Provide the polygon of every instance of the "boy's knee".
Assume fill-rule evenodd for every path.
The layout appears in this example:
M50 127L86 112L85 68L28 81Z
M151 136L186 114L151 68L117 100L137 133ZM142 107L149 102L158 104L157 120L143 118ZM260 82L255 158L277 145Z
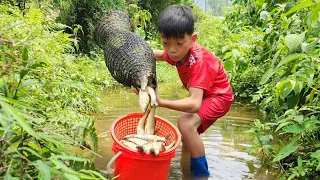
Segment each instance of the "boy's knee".
M201 124L201 120L199 116L195 113L183 113L179 118L177 123L179 128L180 132L189 132L194 129L196 130L199 125Z

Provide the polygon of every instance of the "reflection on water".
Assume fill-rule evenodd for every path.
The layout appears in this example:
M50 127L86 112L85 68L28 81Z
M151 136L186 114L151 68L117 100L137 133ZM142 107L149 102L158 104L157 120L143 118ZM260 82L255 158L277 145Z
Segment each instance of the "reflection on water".
M260 167L258 160L244 151L244 148L252 145L253 139L242 132L249 129L253 120L260 117L259 111L255 109L246 107L237 107L233 106L231 110L222 118L214 123L202 136L205 147L208 164L211 176L203 179L216 179L236 180L247 179L261 179L263 180L272 179L276 177L269 168L269 170ZM98 115L94 115L94 119L96 124L97 134L100 134L99 145L99 150L98 154L103 158L96 157L95 164L98 169L104 170L109 161L114 155L111 149L113 140L110 136L110 128L113 122L117 117L134 112L140 112L138 101L138 96L136 95L127 88L119 88L106 92L102 97L104 106L103 107L106 113ZM179 147L176 152L176 156L171 161L169 179L176 180L180 179L187 180L197 178L190 176L190 159L188 151L184 147ZM187 95L187 91L182 88L178 85L172 84L159 84L159 92L161 97L169 99L175 99L183 97ZM170 110L163 108L157 108L156 115L160 116L170 121L176 125L176 121L181 112Z

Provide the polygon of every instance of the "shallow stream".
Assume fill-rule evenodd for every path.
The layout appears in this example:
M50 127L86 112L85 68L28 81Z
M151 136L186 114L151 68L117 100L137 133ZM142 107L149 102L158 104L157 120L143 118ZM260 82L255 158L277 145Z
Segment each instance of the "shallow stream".
M246 107L234 104L231 110L222 118L216 121L202 136L205 146L206 156L208 161L209 169L211 176L203 179L218 180L224 179L229 180L258 179L260 180L275 179L276 175L273 170L262 168L257 158L247 153L244 148L253 145L253 138L243 132L250 129L252 121L255 119L260 118L261 114L257 109L250 107ZM105 170L109 160L115 155L111 149L113 141L110 135L110 129L113 122L117 117L136 112L140 112L137 95L127 88L118 88L113 90L109 90L103 94L102 98L105 114L97 114L93 116L96 125L97 133L101 135L99 139L99 150L98 154L103 157L96 157L95 164L98 169ZM168 179L177 180L181 179L185 180L194 179L190 174L190 161L188 151L184 150L180 146L176 152L176 156L171 160L170 171ZM177 84L159 84L159 93L162 98L171 99L183 98L187 95L187 91ZM170 121L176 125L176 121L181 113L181 112L170 110L163 108L157 108L156 115L160 116Z

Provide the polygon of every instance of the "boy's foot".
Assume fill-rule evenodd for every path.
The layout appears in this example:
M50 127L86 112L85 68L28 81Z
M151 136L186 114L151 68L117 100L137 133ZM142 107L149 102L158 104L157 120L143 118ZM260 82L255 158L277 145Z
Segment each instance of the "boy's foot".
M197 158L191 158L190 163L190 168L192 175L197 176L210 176L210 174L208 170L208 166L207 161L205 155L201 156Z

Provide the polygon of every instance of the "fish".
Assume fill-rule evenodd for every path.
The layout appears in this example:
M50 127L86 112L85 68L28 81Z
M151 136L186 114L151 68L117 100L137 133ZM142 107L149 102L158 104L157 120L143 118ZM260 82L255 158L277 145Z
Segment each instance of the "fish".
M135 151L133 152L138 152L138 149L136 144L132 142L125 140L121 140L120 142L126 147L130 150Z
M132 137L130 138L125 138L124 140L135 143L137 146L141 146L147 143L148 143L148 141L143 139Z
M139 104L140 108L143 112L147 112L146 111L150 103L150 97L147 91L145 90L140 90L139 93Z
M163 147L165 148L165 151L171 150L170 149L175 145L176 141L175 141L172 142L168 145Z
M146 86L146 88L147 92L150 97L150 103L151 107L155 107L159 105L158 104L156 98L155 91L152 87L148 86Z
M156 109L155 107L151 107L150 109L150 113L148 114L147 121L145 125L145 134L153 135L155 133L155 129L156 123L154 116L155 116L155 109Z
M141 146L137 146L137 149L141 152L148 154L150 153L150 149L152 148L152 144L150 143L146 143L148 144L145 144Z
M131 134L127 135L123 138L128 138L133 137L142 139L146 140L150 142L154 142L159 141L164 142L166 141L166 137L156 136L158 135L142 134Z
M143 76L141 79L141 89L140 89L138 94L139 96L139 105L142 111L145 112L146 112L147 109L149 104L150 104L150 98L149 94L147 90L148 89L151 87L147 86L148 82L148 80L147 76Z
M163 142L153 142L152 145L152 149L151 147L150 152L154 155L158 155L160 152L165 150L165 147Z
M140 119L137 126L137 134L145 134L145 122L150 111L150 109L148 109L145 113Z
M151 153L155 155L157 155L161 152L160 151L166 150L164 148L164 143L162 142L150 142L141 146L137 146L137 148L139 151L147 154Z

